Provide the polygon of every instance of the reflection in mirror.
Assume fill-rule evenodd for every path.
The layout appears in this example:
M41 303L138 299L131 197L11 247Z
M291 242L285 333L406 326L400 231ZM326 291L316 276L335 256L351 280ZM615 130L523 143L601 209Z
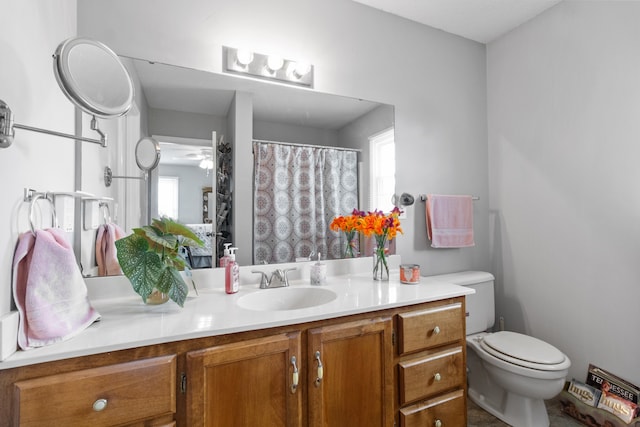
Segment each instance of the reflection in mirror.
M254 185L252 145L253 139L275 141L282 143L349 148L357 150L358 178L357 205L340 214L348 214L355 207L366 210L376 207L369 205L370 183L370 159L369 138L394 126L394 106L322 93L302 88L285 86L220 74L128 58L122 58L134 80L136 89L135 107L138 111L138 121L131 127L139 132L134 138L127 136L127 141L135 141L144 136L153 136L161 140L167 136L186 142L192 140L206 140L211 147L213 131L217 134L218 142L214 153L217 157L210 174L213 197L208 197L213 206L205 205L210 214L204 219L203 184L196 184L198 219L182 221L178 212L179 221L204 225L209 219L215 228L221 215L225 218L224 227L212 232L219 240L226 239L239 249L238 260L241 265L254 264L253 236L254 232L253 189ZM147 208L144 195L136 201L116 196L123 216L149 211L154 218L158 215L159 178L165 157L165 146L159 168L153 171L150 186L151 201ZM121 149L131 151L131 144ZM225 152L227 164L221 163Z
M191 268L205 268L212 267L215 256L215 227L208 217L208 212L216 209L213 197L209 197L204 201L203 196L212 193L214 155L213 142L216 138L215 132L210 140L202 140L190 138L179 138L167 136L153 136L159 140L163 155L160 161L157 177L158 196L157 201L157 217L168 216L190 227L206 245L202 248L184 248L184 254Z

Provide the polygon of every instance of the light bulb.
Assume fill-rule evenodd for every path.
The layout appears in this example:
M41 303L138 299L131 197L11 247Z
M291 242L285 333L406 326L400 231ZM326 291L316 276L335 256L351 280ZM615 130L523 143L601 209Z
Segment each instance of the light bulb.
M297 62L293 70L293 74L296 78L300 79L301 78L310 72L311 68L311 64L304 62Z
M267 60L267 66L268 70L272 73L274 73L282 68L284 64L284 60L282 57L276 56L269 56Z
M236 54L236 60L238 64L244 67L245 67L253 61L254 56L252 52L247 50L243 50L239 49Z

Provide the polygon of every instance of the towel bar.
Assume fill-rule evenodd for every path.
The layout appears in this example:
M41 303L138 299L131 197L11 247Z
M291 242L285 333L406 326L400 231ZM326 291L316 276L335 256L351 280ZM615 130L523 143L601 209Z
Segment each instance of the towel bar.
M428 197L427 195L423 194L422 194L419 196L421 201L426 201ZM481 197L476 196L472 196L472 200L476 201L481 199L479 198Z

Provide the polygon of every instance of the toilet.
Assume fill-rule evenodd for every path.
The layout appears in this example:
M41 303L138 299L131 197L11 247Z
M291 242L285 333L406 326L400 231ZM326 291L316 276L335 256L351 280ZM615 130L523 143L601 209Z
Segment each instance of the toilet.
M476 293L466 296L466 325L468 397L483 409L512 426L521 427L549 427L549 420L544 401L552 398L562 391L571 362L568 357L552 345L533 337L513 332L503 331L491 333L487 331L493 327L495 322L494 276L489 273L476 271L463 272L431 277L443 281L473 288Z

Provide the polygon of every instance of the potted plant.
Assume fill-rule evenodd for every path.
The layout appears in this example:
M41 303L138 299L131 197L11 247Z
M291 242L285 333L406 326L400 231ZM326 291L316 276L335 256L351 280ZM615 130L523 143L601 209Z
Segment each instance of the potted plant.
M180 272L188 268L184 259L179 253L180 246L191 246L204 247L203 242L196 236L194 232L184 225L176 222L169 218L164 217L160 219L153 219L152 224L138 228L133 229L133 234L116 241L117 257L123 272L129 279L133 288L142 298L145 303L152 304L159 304L165 302L170 298L182 307L188 293L188 288Z

